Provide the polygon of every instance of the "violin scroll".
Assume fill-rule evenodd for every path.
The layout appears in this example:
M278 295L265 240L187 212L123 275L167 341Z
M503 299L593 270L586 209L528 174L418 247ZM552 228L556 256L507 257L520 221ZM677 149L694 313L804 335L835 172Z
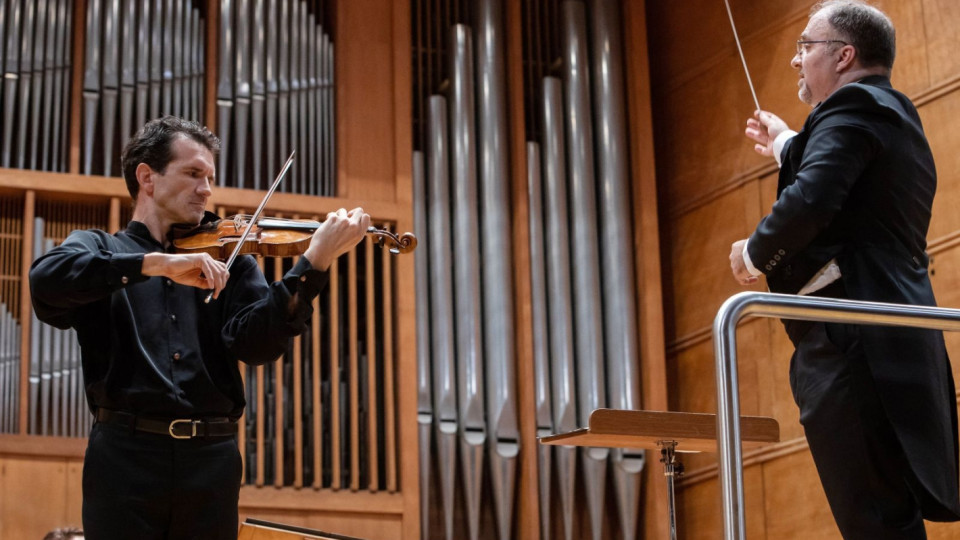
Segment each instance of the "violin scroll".
M400 236L390 231L373 227L369 227L365 233L376 237L379 244L387 247L392 254L411 253L417 246L417 239L414 234L407 232Z

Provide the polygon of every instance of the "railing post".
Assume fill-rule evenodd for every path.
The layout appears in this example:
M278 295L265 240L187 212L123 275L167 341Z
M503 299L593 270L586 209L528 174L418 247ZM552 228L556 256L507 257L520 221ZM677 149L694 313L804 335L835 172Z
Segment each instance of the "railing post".
M725 540L743 540L745 536L745 523L741 441L739 419L739 401L736 338L736 326L743 314L743 306L751 300L741 293L728 299L721 307L715 319L713 331L714 340L718 406L717 414L718 432L719 468L723 501L723 512Z
M745 526L743 482L736 344L736 329L738 321L747 315L770 318L911 327L939 330L960 331L960 310L944 308L846 300L770 293L744 292L730 297L720 308L714 321L713 332L716 362L719 465L723 503L725 540L745 540Z

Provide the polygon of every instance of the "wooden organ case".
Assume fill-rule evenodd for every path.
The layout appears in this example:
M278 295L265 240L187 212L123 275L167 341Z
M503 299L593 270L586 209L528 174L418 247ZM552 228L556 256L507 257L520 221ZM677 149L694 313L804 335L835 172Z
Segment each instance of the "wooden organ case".
M39 537L55 527L80 525L82 459L91 416L84 400L75 335L40 324L32 314L27 276L31 261L78 228L118 231L130 220L130 202L118 167L121 145L147 119L171 113L209 125L224 141L210 209L224 216L256 208L280 163L295 146L299 161L267 207L267 216L320 219L335 209L363 206L381 229L410 231L409 178L408 133L379 119L396 118L396 126L410 125L392 98L405 84L405 66L390 51L409 41L405 7L384 1L337 3L327 0L23 0L0 3L0 54L5 84L0 85L0 344L0 489L5 503L0 511L0 537ZM413 324L412 259L393 257L370 237L332 267L330 285L314 303L315 313L307 333L290 341L287 352L275 363L253 368L241 364L248 404L238 439L244 462L239 514L368 538L417 538L418 526L416 472L399 467L402 459L413 461L417 443L403 432L416 416L407 391L413 378ZM268 280L278 279L294 262L292 258L260 261ZM55 501L40 513L27 508L38 500ZM369 46L370 35L388 36L384 46ZM338 62L363 54L365 65ZM350 125L338 125L337 116L351 118Z

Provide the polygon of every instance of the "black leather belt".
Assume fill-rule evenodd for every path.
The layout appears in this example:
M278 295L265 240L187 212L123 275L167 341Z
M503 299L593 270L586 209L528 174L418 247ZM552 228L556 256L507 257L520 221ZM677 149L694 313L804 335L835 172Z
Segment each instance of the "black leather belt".
M226 417L199 419L162 419L142 417L120 411L114 411L100 408L97 413L96 420L102 423L120 425L138 431L166 435L176 439L189 439L201 437L223 437L236 435L238 429L237 422Z

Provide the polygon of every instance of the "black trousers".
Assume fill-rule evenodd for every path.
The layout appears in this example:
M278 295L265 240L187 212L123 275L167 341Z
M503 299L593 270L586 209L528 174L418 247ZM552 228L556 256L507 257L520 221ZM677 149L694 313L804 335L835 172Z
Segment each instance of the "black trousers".
M857 326L820 323L787 323L788 331L797 348L790 365L790 381L795 399L800 409L800 419L830 507L842 535L846 540L925 539L926 534L915 487L917 483L900 444L884 412L864 355Z
M83 475L83 522L85 537L89 540L132 539L236 539L238 530L238 502L241 473L241 460L234 436L205 439L176 440L168 436L134 431L119 425L95 423L92 428L85 457Z

